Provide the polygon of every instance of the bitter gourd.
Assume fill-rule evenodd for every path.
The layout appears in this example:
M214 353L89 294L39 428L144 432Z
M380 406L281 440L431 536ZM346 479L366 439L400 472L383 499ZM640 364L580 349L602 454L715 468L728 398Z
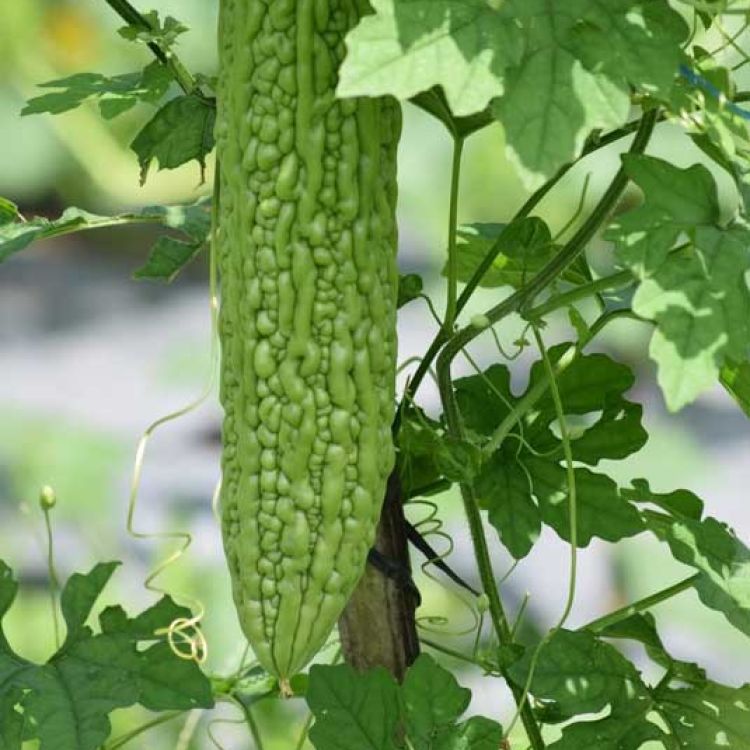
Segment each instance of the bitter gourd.
M284 680L300 670L324 644L363 571L375 533L387 478L394 460L390 430L394 409L396 341L396 150L401 126L399 105L391 99L335 99L337 71L345 53L345 36L368 6L359 0L220 0L217 142L221 178L217 243L221 282L220 338L222 349L221 398L224 409L221 510L224 541L240 623L261 664Z

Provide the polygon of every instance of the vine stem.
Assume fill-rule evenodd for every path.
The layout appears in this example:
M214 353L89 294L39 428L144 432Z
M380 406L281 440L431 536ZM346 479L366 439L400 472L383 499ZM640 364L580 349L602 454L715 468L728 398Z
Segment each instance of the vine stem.
M458 209L460 186L460 178L464 138L457 135L453 141L453 154L451 178L448 237L447 294L446 312L442 328L447 338L452 334L458 312L457 301L458 277L457 226Z
M164 50L157 42L147 42L147 45L158 61L167 67L175 80L186 95L197 94L202 95L197 82L175 53ZM154 31L153 27L145 17L127 0L104 0L128 25L135 26L147 31Z
M534 324L532 328L539 351L542 358L547 379L552 396L558 421L565 460L568 494L570 562L568 592L563 611L557 622L540 641L531 658L528 676L524 685L516 715L510 723L506 731L506 738L510 733L516 721L528 704L528 699L537 665L543 649L566 623L573 609L576 593L578 561L578 523L577 490L570 436L561 397L556 380L556 373L538 327Z
M420 643L425 645L457 660L477 666L481 666L478 661L456 650L424 637L420 637Z
M529 216L532 212L570 170L582 159L600 149L636 132L640 134L645 119L653 120L646 138L647 141L656 123L664 118L657 109L641 120L637 120L601 136L590 138L578 159L564 166L549 180L532 194L510 220L511 224ZM420 386L442 348L450 338L452 333L441 327L428 348L420 365L411 378L394 420L393 431L397 432L400 425L401 413L404 405L413 401ZM502 233L482 260L460 294L456 304L456 317L461 313L486 274L502 250ZM638 154L636 140L630 150Z
M263 750L263 744L258 725L252 713L250 706L246 705L244 701L235 698L235 703L239 706L243 714L255 746L255 750Z
M697 573L679 582L625 606L617 610L592 621L580 629L599 633L607 628L624 620L633 615L647 610L693 587L702 574Z
M61 632L58 605L58 597L60 589L59 579L56 570L54 552L54 539L50 512L52 511L49 507L43 506L43 513L45 524L47 547L46 553L47 557L48 577L51 608L54 632L55 648L59 650L61 643Z
M485 315L492 326L512 312L523 310L580 255L620 199L629 181L625 169L621 168L587 220L554 258L525 286L488 311ZM462 482L460 488L482 586L489 600L489 609L492 623L501 644L510 643L511 634L495 580L479 507L472 485ZM456 355L483 330L472 325L462 329L450 339L438 356L437 363L438 385L448 432L457 439L465 439L465 432L453 390L451 364ZM529 705L523 701L522 688L507 681L521 710L521 718L533 749L542 750L545 746L539 727ZM644 152L659 116L658 109L644 115L630 151L635 154Z
M153 728L157 727L183 715L184 711L180 710L162 714L125 734L113 740L112 743L106 746L106 750L118 750L137 737Z

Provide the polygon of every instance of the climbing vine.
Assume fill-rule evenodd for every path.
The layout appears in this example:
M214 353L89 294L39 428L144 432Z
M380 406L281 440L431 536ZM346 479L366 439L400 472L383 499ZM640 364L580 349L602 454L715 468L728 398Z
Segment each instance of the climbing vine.
M106 562L58 587L52 547L53 490L41 495L49 537L49 570L56 633L60 607L66 635L47 664L33 664L15 654L0 630L0 748L14 750L37 738L43 750L90 750L122 747L156 724L227 699L236 705L256 747L264 742L253 716L256 701L292 692L310 707L297 747L468 750L504 748L634 750L652 742L665 748L750 748L750 685L731 687L715 682L701 666L674 658L662 640L651 608L689 589L734 627L750 637L750 551L730 527L705 512L704 501L684 488L658 493L640 476L623 485L607 474L601 463L622 460L648 445L640 406L629 393L636 380L631 367L591 348L610 323L623 320L650 332L650 351L665 404L674 413L719 383L750 417L750 153L748 92L741 90L750 7L734 0L566 0L372 0L370 10L349 33L337 91L338 97L392 97L426 112L443 124L453 144L442 280L445 309L427 295L415 273L400 276L398 306L426 304L435 320L434 337L417 356L400 363L407 384L397 398L393 435L403 501L420 517L407 531L430 576L447 579L473 615L474 650L461 653L442 642L425 619L418 620L423 650L400 684L382 667L361 674L325 649L309 672L282 686L247 656L233 675L205 675L199 615L167 597L133 619L120 606L104 609L95 632L85 621L117 565ZM173 18L140 12L125 0L105 0L123 20L122 37L149 48L152 58L142 70L112 76L83 72L41 85L45 91L27 103L22 115L56 114L95 103L106 120L144 103L155 109L131 144L145 182L151 169L171 169L195 161L201 177L214 147L215 78L191 72L175 51L186 26ZM111 217L71 208L56 219L24 216L13 202L0 198L0 262L47 238L103 227L149 223L166 229L135 278L169 281L211 246L216 193L190 205L153 207ZM577 553L595 538L613 543L650 533L691 575L574 630L567 625L576 603ZM546 526L569 545L568 598L556 621L533 641L521 636L522 611L511 612L491 563L491 534L521 566ZM485 127L501 126L507 155L531 195L511 219L460 226L461 169L466 143ZM553 234L538 208L568 172L605 147L619 152L619 162L597 197L587 179L579 207L564 229ZM471 695L439 661L447 655L504 681L516 701L513 715L462 719ZM451 497L460 498L480 583L466 583L450 565L453 545L440 520ZM654 153L654 134L665 127L700 150L701 162L683 167ZM160 716L124 737L110 738L109 713L137 702ZM625 640L643 645L658 679L647 679L619 647ZM511 388L510 360L536 348L523 393ZM13 604L18 586L7 564L0 565L0 620ZM431 374L439 387L441 414L427 414L421 387ZM498 353L496 361L483 369L466 348L475 341ZM606 244L607 273L592 266L589 250ZM494 304L478 312L474 292L490 289ZM525 332L509 341L507 320L521 319ZM458 358L466 358L473 374L453 377ZM732 186L731 199L719 198L718 174ZM404 578L404 571L379 561L384 574Z

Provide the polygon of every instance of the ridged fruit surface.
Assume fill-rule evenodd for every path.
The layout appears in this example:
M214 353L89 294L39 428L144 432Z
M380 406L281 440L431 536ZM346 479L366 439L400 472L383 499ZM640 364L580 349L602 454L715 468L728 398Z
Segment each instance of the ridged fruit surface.
M362 573L375 533L386 482L394 460L390 430L394 409L396 343L396 152L400 129L399 105L388 99L336 100L337 71L345 53L344 38L367 6L355 0L221 0L217 140L220 169L220 215L217 239L221 278L220 334L222 349L221 398L224 409L221 509L224 541L240 623L262 665L284 680L299 671L324 644Z

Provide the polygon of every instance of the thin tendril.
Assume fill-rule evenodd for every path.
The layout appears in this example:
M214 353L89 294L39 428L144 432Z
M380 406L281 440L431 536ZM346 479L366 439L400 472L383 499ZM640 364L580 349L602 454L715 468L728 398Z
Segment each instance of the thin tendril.
M200 723L203 713L202 709L194 709L188 716L179 735L175 746L175 750L188 750L188 749Z
M461 352L482 381L501 402L508 408L509 412L513 412L513 406L509 399L503 395L487 376L468 352L467 348L463 348ZM529 448L533 453L533 450L524 437L524 427L523 423L520 419L517 423L519 432L516 436L522 446Z
M419 355L415 355L408 358L401 363L396 370L396 374L399 375L406 369L410 366L416 363L420 363L422 359Z
M226 750L225 746L218 740L214 733L214 729L220 725L230 725L232 726L245 725L245 718L240 718L230 719L228 718L212 719L207 725L207 734L211 742L217 750Z
M218 360L218 307L216 249L216 235L218 224L219 180L219 168L217 164L212 209L212 226L209 257L209 297L211 334L209 374L205 387L198 397L189 404L154 421L143 433L137 447L133 470L128 504L126 530L132 538L142 540L173 540L181 542L178 548L152 570L143 583L147 590L161 594L167 592L154 585L154 581L168 568L183 556L192 543L192 535L187 532L140 532L135 527L135 516L146 450L150 438L157 429L196 410L206 401L213 391ZM166 635L170 649L180 658L201 664L206 661L208 654L207 642L199 626L206 612L202 603L189 597L182 597L190 602L197 613L191 617L178 618L166 628L157 631L156 635Z
M528 699L539 658L544 647L565 624L573 608L576 593L578 532L577 527L577 496L575 472L570 438L561 397L555 378L555 372L539 329L535 324L532 329L541 355L557 415L565 457L568 489L568 497L570 549L570 566L567 598L563 612L557 623L538 644L530 660L529 671L516 711L505 733L506 740L521 715L522 709Z
M526 592L523 598L521 605L517 614L516 619L511 628L511 636L514 640L516 636L524 617L529 602L531 597L530 593Z
M424 300L427 305L429 311L435 322L440 326L442 325L441 319L437 312L431 299L428 295L423 293L417 296Z
M584 209L590 181L591 177L591 173L589 171L586 175L577 207L570 218L557 234L553 237L552 242L553 244L557 243L560 238L564 236L580 217L582 214Z
M489 329L494 339L497 348L502 357L508 361L514 361L521 355L526 347L525 343L521 343L517 344L517 351L511 355L506 352L500 341L499 336L494 326L490 326ZM528 331L529 325L526 325L523 330L518 340L522 342L526 332Z
M481 620L475 605L459 591L447 585L443 580L432 573L430 569L435 563L447 560L452 554L455 548L454 540L443 528L443 522L438 516L438 507L434 502L423 499L410 501L409 506L421 506L429 509L428 514L422 519L412 524L426 540L429 537L438 537L447 543L447 548L441 553L433 557L426 558L420 567L423 574L461 602L470 613L474 623L470 627L455 631L450 631L443 627L429 627L437 625L444 626L448 624L448 618L441 616L427 615L416 618L417 627L424 631L456 637L473 633L480 625Z
M106 750L118 750L137 737L153 728L173 720L184 714L184 711L172 711L174 712L164 713L124 734L114 739L111 743L106 746Z

